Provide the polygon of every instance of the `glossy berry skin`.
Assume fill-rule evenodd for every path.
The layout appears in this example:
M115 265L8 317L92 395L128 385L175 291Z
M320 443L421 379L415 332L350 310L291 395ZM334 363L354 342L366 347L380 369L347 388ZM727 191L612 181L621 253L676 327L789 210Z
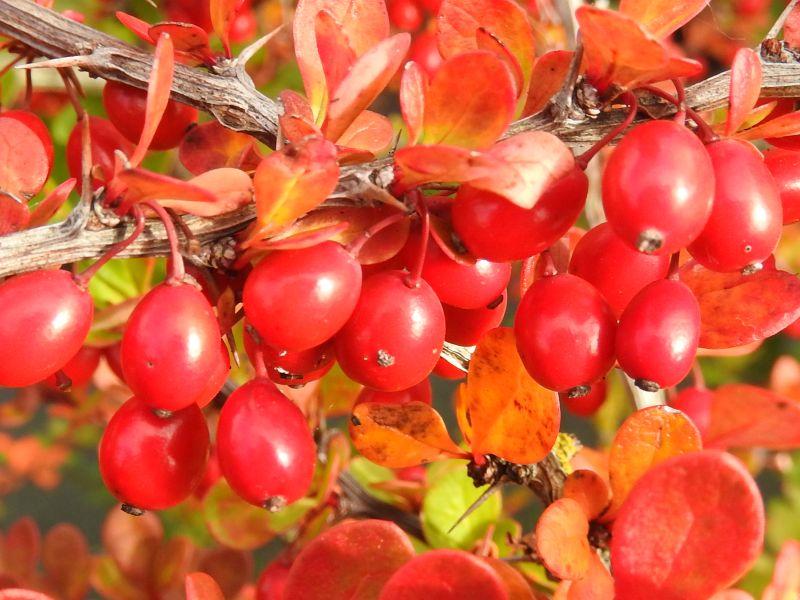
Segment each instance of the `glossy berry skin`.
M365 280L357 306L350 319L335 339L337 358L341 367L348 376L365 386L384 391L398 391L412 386L423 380L434 368L444 341L445 327L444 313L440 302L430 285L421 279L416 287L405 285L408 274L403 271L386 271L372 276Z
M669 255L650 255L636 251L618 237L608 223L602 223L588 231L576 245L569 264L569 272L578 276L595 286L603 295L618 318L632 298L646 285L667 275L670 259Z
M332 341L328 341L320 346L300 351L281 350L265 344L261 346L262 355L267 371L268 378L275 383L283 385L298 386L320 379L332 368L335 361L335 354ZM255 359L256 343L245 327L244 348L252 364Z
M616 233L632 247L648 253L671 254L688 245L701 233L711 213L714 190L711 161L703 145L693 133L672 121L654 120L637 126L626 134L609 159L602 180L603 205L607 219Z
M782 206L783 221L784 225L800 221L800 152L779 149L773 148L764 153L764 163L773 177L778 187Z
M450 380L460 380L466 378L466 373L440 357L437 362L434 368L433 373L440 377Z
M100 348L89 346L82 346L79 350L60 370L69 378L72 388L80 387L88 383L95 371L98 365L103 352ZM45 385L52 389L59 389L59 384L57 374L51 374L45 381Z
M729 139L710 143L707 148L713 164L716 187L713 210L709 220L699 237L689 247L689 252L703 266L716 271L733 271L761 262L769 257L776 247L780 237L783 219L781 201L777 185L758 152L750 143Z
M210 444L208 428L204 417L198 406L190 406L165 417L156 415L152 408L134 396L123 404L113 416L104 433L99 446L99 463L101 475L107 488L121 502L143 510L160 510L176 505L188 497L203 478Z
M703 436L708 432L711 420L711 413L713 398L713 393L707 389L703 389L696 387L688 387L681 390L675 398L670 403L671 406L679 410L689 417Z
M147 91L115 82L109 80L103 90L103 104L109 119L121 134L131 142L138 143L144 126L147 98ZM152 150L164 150L178 147L189 126L197 121L198 111L194 108L170 99L150 145Z
M311 432L300 409L277 389L268 379L254 379L241 386L229 396L220 413L217 432L217 453L222 473L235 492L246 501L258 506L275 507L296 501L306 495L310 487L314 471L316 449Z
M700 331L700 313L697 301L689 288L683 283L673 280L660 280L649 285L636 295L621 316L617 333L616 347L617 359L621 368L643 388L652 390L676 385L688 374L696 355Z
M410 45L408 58L421 66L430 79L433 77L443 63L444 59L439 51L436 35L430 31L424 31L415 35Z
M421 27L424 17L421 7L413 0L389 0L387 3L387 8L390 21L394 27L404 31L416 31Z
M291 566L291 563L279 557L268 564L259 576L256 586L256 600L283 600L283 594L288 578Z
M604 298L592 285L580 278L569 274L560 274L535 281L528 289L519 306L515 322L515 332L517 347L526 369L539 384L555 391L566 392L584 386L588 386L605 375L614 363L614 342L616 323L613 313Z
M469 251L477 257L499 262L521 260L537 254L550 247L568 231L578 217L584 206L588 190L588 178L582 170L574 167L569 173L550 186L542 195L533 208L527 209L515 205L501 196L465 185L459 188L452 210L453 229Z
M0 284L0 304L3 308L3 318L0 324L0 387L20 387L34 384L44 379L66 365L80 349L89 332L93 316L93 303L90 295L75 283L71 273L61 270L39 270L10 278Z
M364 403L373 402L387 404L403 404L414 401L432 405L432 392L429 380L427 378L417 384L406 389L394 392L386 392L364 387L359 394L354 404L354 407Z
M141 400L154 408L173 411L195 404L204 406L219 392L227 377L230 367L229 360L222 344L219 325L211 306L200 291L188 284L171 285L164 283L154 288L139 302L130 317L122 338L121 359L126 383Z
M117 131L110 121L99 117L90 116L91 153L93 167L93 185L95 189L104 184L113 176L115 160L114 152L120 149L127 157L132 154L134 146ZM82 138L82 125L79 121L71 132L66 145L66 154L67 164L70 176L77 179L79 189L81 184Z
M491 329L498 327L502 322L506 312L508 293L504 293L486 306L474 309L463 309L443 304L446 326L445 339L449 342L463 346L474 346L484 334Z
M598 411L606 399L607 389L607 384L604 379L593 383L589 392L582 396L570 398L568 394L560 394L560 399L564 407L570 412L575 415L583 417L590 417Z
M243 295L244 310L248 320L257 330L264 342L274 347L294 351L306 350L322 344L334 336L349 319L356 305L361 288L361 267L355 258L337 243L328 241L305 249L275 251L258 263L246 280Z

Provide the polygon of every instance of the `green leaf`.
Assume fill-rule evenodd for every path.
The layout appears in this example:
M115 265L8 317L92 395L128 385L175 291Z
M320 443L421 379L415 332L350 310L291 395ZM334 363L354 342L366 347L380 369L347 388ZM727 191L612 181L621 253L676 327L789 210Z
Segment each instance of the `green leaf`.
M390 503L395 500L393 496L387 492L373 488L373 484L388 481L395 479L395 474L391 469L380 466L360 456L355 456L348 465L348 471L365 490L371 495L377 499Z
M423 501L422 518L423 531L429 544L435 548L460 548L466 550L472 547L486 532L488 526L495 523L499 519L502 508L502 499L499 491L495 492L479 507L450 532L448 532L458 520L489 486L476 488L466 473L462 461L459 468L446 471L438 479L430 479L434 482Z

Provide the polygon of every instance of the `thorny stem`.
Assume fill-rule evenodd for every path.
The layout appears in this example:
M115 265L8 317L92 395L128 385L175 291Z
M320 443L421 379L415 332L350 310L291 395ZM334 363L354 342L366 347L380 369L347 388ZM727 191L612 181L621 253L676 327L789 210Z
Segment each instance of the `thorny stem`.
M70 101L76 113L78 120L81 124L81 193L79 204L88 211L92 198L92 155L90 122L89 115L85 110L81 101L82 91L76 79L67 75L70 71L66 69L58 69Z
M595 155L629 127L636 115L638 110L638 102L635 95L630 92L626 92L622 97L622 101L629 105L629 110L625 118L620 124L610 131L587 150L575 159L576 166L585 171L588 164Z
M401 221L409 215L403 212L397 212L377 222L364 231L346 246L346 250L351 253L356 258L364 246L370 239L383 230Z
M798 0L791 0L776 20L766 35L764 41L777 38L784 26L787 19L798 3Z
M167 285L176 285L182 283L185 277L185 270L182 256L180 252L180 246L175 226L166 210L156 202L151 200L146 200L141 203L153 210L164 225L170 248L170 272L166 280Z
M572 106L573 95L575 87L580 71L584 48L581 40L580 31L576 36L576 44L573 56L570 63L567 74L561 88L550 101L551 112L556 123L564 123L568 121Z
M89 280L96 274L98 270L137 239L144 229L145 223L145 218L143 212L140 207L134 206L132 210L135 221L135 226L133 232L126 238L110 247L103 256L81 273L74 276L74 279L79 286L84 287L88 284Z
M416 209L420 217L422 228L420 240L420 246L415 264L413 269L405 279L405 284L411 288L417 288L419 284L427 252L427 248L430 235L430 218L427 206L421 193L415 191Z
M696 124L698 128L700 136L703 142L707 144L718 140L718 136L711 128L703 118L698 115L698 113L684 104L684 107L688 115ZM681 105L679 100L667 92L653 85L643 85L636 90L642 90L650 93L676 105L680 109Z

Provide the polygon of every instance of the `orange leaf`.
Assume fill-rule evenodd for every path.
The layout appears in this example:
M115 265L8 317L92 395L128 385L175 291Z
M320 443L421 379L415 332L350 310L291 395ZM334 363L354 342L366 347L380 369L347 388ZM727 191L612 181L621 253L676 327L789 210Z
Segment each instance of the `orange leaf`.
M251 202L253 197L253 183L249 176L241 170L232 168L219 168L201 174L189 180L186 184L199 188L212 195L215 199L211 202L198 202L194 200L170 199L163 199L158 202L162 205L179 211L204 217L211 217L230 212Z
M22 120L0 114L0 191L13 195L26 202L43 188L49 176L51 165L48 149L44 141L35 130Z
M116 11L115 15L120 22L129 30L142 40L151 44L155 43L149 34L150 24L134 16L122 11Z
M751 128L737 133L735 137L744 140L757 140L767 138L781 138L800 134L800 111L795 111L771 119Z
M130 158L130 163L133 167L137 167L144 157L151 143L169 101L174 71L174 50L171 35L164 33L158 37L148 86L145 118L141 136L133 154Z
M519 571L503 560L489 556L481 556L480 558L490 566L501 579L508 592L508 600L535 600L538 598L534 594L529 583Z
M31 227L37 227L46 224L56 213L61 208L78 181L72 177L61 184L51 191L45 199L40 202L32 212L28 226Z
M495 39L514 58L521 75L521 85L517 88L518 94L527 94L535 57L535 42L532 29L526 11L518 4L510 0L443 0L439 10L437 20L437 39L439 50L445 59L480 48L480 42L476 36L478 29L482 28Z
M23 517L13 523L7 530L4 537L0 541L0 571L17 581L26 583L33 578L41 547L41 534L35 521L29 517Z
M323 10L317 14L315 22L315 32L317 48L321 61L327 89L330 93L337 89L356 61L356 57L343 30L329 11Z
M659 39L666 38L701 12L709 2L709 0L682 0L678 2L671 0L621 0L619 8L620 12L632 18L641 24L655 37Z
M729 96L729 110L727 116L724 135L729 136L733 135L744 122L757 103L759 97L762 79L762 70L759 56L751 48L740 48L736 53L731 68L731 76Z
M519 63L516 58L501 41L493 34L481 26L475 33L478 49L490 52L502 60L506 65L511 73L513 78L516 97L519 98L523 91L525 84L525 77Z
M560 423L560 409L557 394L544 388L535 382L526 371L517 352L512 328L504 327L488 331L480 341L470 362L466 386L462 391L466 394L467 416L472 427L472 453L476 458L486 454L493 454L512 462L523 464L531 464L543 459L551 450L556 440Z
M275 232L322 203L335 189L338 179L339 168L336 162L336 150L333 144L325 140L317 138L310 138L299 144L286 147L281 151L275 152L263 159L256 171L254 180L257 215L257 227L244 245L249 242Z
M648 470L674 456L698 450L702 447L700 434L692 422L680 411L664 406L651 406L637 411L627 418L619 428L610 447L609 470L612 500L608 515L615 514L637 482Z
M425 98L427 93L428 85L426 73L418 63L411 61L405 65L400 84L399 99L402 117L408 131L408 144L413 145L417 143L422 132L425 106Z
M329 224L314 228L304 229L297 233L292 232L292 234L287 236L284 231L280 236L276 236L262 242L257 242L252 245L252 248L260 249L277 250L298 249L309 248L325 241L332 240L340 236L349 229L349 223L343 222Z
M40 592L28 589L14 588L7 588L0 591L0 600L56 600L50 596Z
M361 112L370 106L394 76L407 53L411 37L406 33L400 33L381 41L360 57L354 64L339 86L334 90L329 90L330 97L327 110L327 117L323 126L323 131L327 139L337 140L346 130Z
M774 264L765 264L763 269L750 275L743 275L739 272L721 273L709 270L692 260L682 266L679 273L681 279L692 291L699 303L701 315L700 347L718 349L740 346L766 338L780 331L800 317L800 280L793 274L775 269Z
M614 600L614 580L606 567L598 556L593 552L591 556L588 570L584 578L575 581L567 582L568 588L566 598L568 600Z
M563 488L563 497L573 499L581 506L590 521L596 518L608 507L611 497L611 491L606 481L595 472L587 469L577 469L567 476Z
M800 402L788 397L755 386L743 384L728 384L715 390L712 402L710 423L704 440L707 447L723 448L740 447L760 447L775 450L786 450L800 447Z
M800 542L796 540L787 540L782 546L776 560L772 580L762 595L762 600L789 600L800 597Z
M0 191L0 235L20 231L28 227L30 221L31 215L30 211L27 205L6 193Z
M163 529L157 516L149 511L133 520L118 508L113 507L103 523L101 535L104 548L124 575L134 581L148 581L151 574L153 559L163 537Z
M214 31L222 42L227 58L231 58L230 39L231 27L236 16L236 8L239 0L209 0L210 19L213 26Z
M73 525L66 523L60 523L48 531L42 546L42 563L44 567L48 584L53 590L58 590L60 597L66 600L77 600L85 597L89 584L89 575L91 568L91 560L88 543L85 537L79 529Z
M202 63L213 65L216 61L209 45L208 33L197 25L189 23L163 22L154 25L149 28L149 35L152 40L157 40L163 35L169 35L172 39L175 51L181 57L182 62L197 63Z
M207 492L203 498L202 507L202 514L208 532L219 542L227 547L239 550L252 550L262 546L273 538L275 534L263 511L241 499L232 489L224 478L220 478Z
M391 123L387 117L373 111L365 110L358 115L336 142L339 147L340 155L342 148L351 149L367 153L374 156L387 149L392 142L394 135L394 131Z
M512 73L503 61L490 52L477 50L457 55L445 61L435 74L426 93L422 144L441 144L481 149L491 146L507 129L513 118L516 95Z
M562 579L574 580L583 578L587 573L591 560L592 550L588 542L589 524L585 512L579 503L569 498L562 498L547 506L537 522L535 531L536 549L546 568L554 575Z
M522 115L525 116L537 113L546 107L550 100L560 89L567 75L573 52L565 50L556 50L545 53L537 60L534 67L527 99Z
M462 383L457 388L455 394L455 410L457 419L457 423L464 439L466 443L471 444L473 434L472 427L468 413L469 405L469 398L466 384ZM440 361L444 360L440 358Z
M212 577L205 573L199 572L187 574L185 581L186 600L226 600L219 586Z
M413 401L402 404L388 404L367 402L354 407L349 426L350 434L354 444L360 453L373 462L391 468L399 468L410 467L448 457L462 458L466 455L452 442L440 415L430 406L422 402Z
M783 39L792 49L800 48L800 8L796 4L795 6L788 16L784 24L783 33Z
M124 212L124 208L138 202L149 200L181 200L186 202L207 203L214 203L216 199L213 193L190 183L165 175L137 168L124 170L117 175L115 180L126 187L123 203L120 209Z
M306 99L298 93L292 90L285 90L280 93L280 99L284 109L283 113L279 118L281 133L290 143L297 143L309 136L322 136L321 130L315 125L311 107Z
M260 161L260 157L255 146L255 140L248 135L225 128L216 121L211 121L191 128L184 137L179 148L179 158L184 167L193 175L197 175L213 169L225 167L239 168L247 171L254 170Z

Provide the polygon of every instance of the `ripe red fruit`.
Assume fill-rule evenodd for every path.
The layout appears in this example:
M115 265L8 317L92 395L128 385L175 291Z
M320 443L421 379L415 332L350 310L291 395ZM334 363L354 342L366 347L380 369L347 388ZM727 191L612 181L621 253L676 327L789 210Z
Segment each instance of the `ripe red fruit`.
M713 399L713 392L707 389L695 387L688 387L681 390L676 397L670 403L671 406L681 411L690 418L697 428L701 435L705 435L710 425L711 417L711 411Z
M120 380L124 381L124 374L122 369L121 356L121 340L103 349L103 354L109 366L113 372Z
M444 60L438 49L438 43L435 33L430 31L425 31L415 35L409 49L409 59L419 64L426 73L430 79L436 72L443 63Z
M516 206L501 196L465 185L459 188L452 210L453 229L469 251L477 257L500 262L519 260L535 255L550 247L569 230L581 212L585 203L588 189L588 179L582 170L574 168L570 173L558 180L545 191L532 209L526 209Z
M241 386L229 396L220 413L217 432L217 454L223 475L237 494L252 504L275 510L306 495L311 484L314 471L316 449L310 430L300 409L277 389L268 379L255 379Z
M656 120L639 125L626 134L609 159L602 180L603 204L608 221L619 236L634 248L647 253L671 254L688 245L701 233L710 215L714 196L714 180L711 161L703 145L696 136L684 127L672 121Z
M190 406L165 417L156 415L152 408L134 396L120 407L109 422L99 445L99 463L101 475L106 486L113 495L133 509L158 510L174 506L188 497L203 477L210 444L208 428L204 417L198 406Z
M446 326L445 339L449 342L463 346L471 346L477 343L484 333L499 326L503 320L507 306L507 292L503 294L486 306L474 309L463 309L443 304Z
M780 196L775 182L757 150L750 143L729 139L709 144L707 148L713 164L716 187L712 214L701 234L689 247L690 254L705 267L718 271L734 271L759 263L769 257L776 247L780 237L782 225L782 210Z
M3 308L3 318L0 324L0 386L11 387L21 387L37 383L63 367L72 359L81 347L88 334L93 319L93 303L89 294L75 283L71 273L61 270L39 270L10 278L0 284L0 304Z
M164 283L152 289L138 304L131 315L123 335L121 350L122 364L126 382L139 398L153 408L172 411L179 410L195 403L202 406L211 401L224 384L230 368L228 356L221 341L220 328L212 307L200 291L188 284L171 285Z
M389 18L392 24L399 29L405 31L416 31L422 26L424 16L423 12L419 4L413 0L388 0L387 5Z
M764 162L777 184L781 200L783 215L783 224L789 224L800 220L800 152L779 149L773 148L764 153Z
M537 382L550 389L575 395L586 394L593 383L604 376L614 364L614 342L616 321L610 307L603 297L592 285L580 278L569 274L560 274L535 281L528 289L519 306L515 322L515 332L517 347L526 369Z
M319 379L331 369L335 360L335 354L332 341L329 341L319 346L301 351L280 350L266 344L261 345L262 357L270 380L277 384L297 386ZM245 350L252 364L255 359L256 344L245 327L244 344Z
M116 150L121 150L127 157L133 153L133 145L118 132L110 121L99 117L89 116L92 163L94 167L92 180L95 188L105 184L113 175L115 159L114 154ZM79 188L81 184L82 144L82 123L78 122L71 132L66 145L66 156L68 168L71 177L77 178Z
M419 383L431 372L436 363L444 341L445 321L442 306L432 288L423 279L413 288L405 284L408 274L402 271L386 271L372 276L364 282L358 303L351 317L335 339L337 357L341 367L348 376L366 386L385 391L398 391Z
M616 347L617 359L621 368L643 389L651 391L676 385L688 374L696 355L700 331L700 313L697 301L689 288L681 282L673 280L660 280L649 285L636 295L621 316L617 333Z
M267 565L259 577L256 586L256 600L283 600L283 594L288 578L291 566L289 562L284 559L279 557Z
M89 382L98 365L103 352L100 348L89 346L82 346L76 354L60 369L69 379L73 388L82 386ZM45 380L45 384L52 389L58 389L59 385L57 374L53 373Z
M264 342L274 347L294 351L306 350L322 344L334 336L347 321L356 305L361 288L361 268L356 259L339 244L328 241L308 248L273 252L256 265L246 280L243 295L244 310L248 320L260 334Z
M403 404L414 401L421 402L430 405L432 404L432 392L429 380L427 378L417 384L407 389L391 392L387 392L364 387L359 394L354 404L354 407L367 402L374 402L386 404Z
M602 223L588 231L576 245L569 264L569 272L578 276L595 286L604 296L618 318L632 298L646 285L667 275L670 259L668 255L649 255L636 251L618 237L608 223Z
M109 119L123 136L134 143L138 142L144 126L147 100L147 91L111 81L107 81L103 90L103 104ZM164 150L173 148L179 145L188 127L197 120L198 111L194 108L170 99L150 145L153 150Z
M434 368L433 373L445 379L454 380L459 380L465 378L467 374L463 371L442 358L440 356Z
M589 392L582 396L570 398L567 394L560 394L560 399L564 406L573 414L583 417L589 417L595 414L603 404L606 398L607 388L606 380L603 379L593 383Z

